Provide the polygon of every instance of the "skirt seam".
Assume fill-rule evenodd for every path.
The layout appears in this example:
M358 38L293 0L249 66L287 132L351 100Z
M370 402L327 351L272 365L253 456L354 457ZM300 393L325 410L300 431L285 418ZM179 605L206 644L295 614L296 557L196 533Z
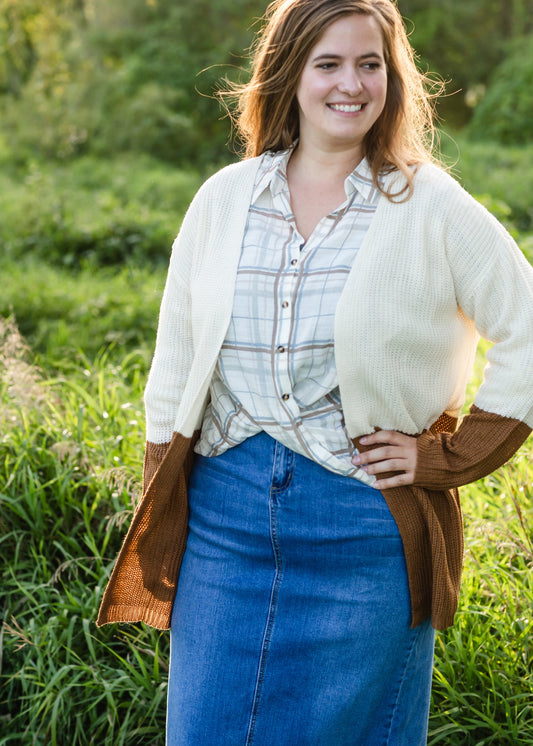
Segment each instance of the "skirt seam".
M276 489L271 489L271 494L269 507L270 515L270 534L275 563L275 571L272 585L267 618L260 655L257 675L246 741L246 746L252 746L254 738L255 728L261 700L261 696L269 648L273 630L278 597L283 574L283 565L277 533L277 526L274 496Z

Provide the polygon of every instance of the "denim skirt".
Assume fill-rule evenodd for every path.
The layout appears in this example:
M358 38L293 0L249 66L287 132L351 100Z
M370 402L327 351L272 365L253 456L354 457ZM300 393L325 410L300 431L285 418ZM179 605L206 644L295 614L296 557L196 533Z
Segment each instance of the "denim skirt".
M410 629L410 601L404 553L397 526L381 493L357 480L332 473L261 432L215 458L196 456L189 486L190 516L189 534L173 610L167 716L167 745L174 746L420 746L426 743L435 632L428 621Z

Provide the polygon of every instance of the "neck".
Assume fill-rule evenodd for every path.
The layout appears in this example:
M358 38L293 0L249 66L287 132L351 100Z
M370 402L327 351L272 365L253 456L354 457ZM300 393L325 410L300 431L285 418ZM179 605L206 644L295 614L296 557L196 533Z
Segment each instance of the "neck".
M322 182L335 182L340 180L344 181L347 177L361 161L364 156L360 147L348 149L332 150L307 146L300 142L289 160L289 167L293 174L313 180L318 180Z

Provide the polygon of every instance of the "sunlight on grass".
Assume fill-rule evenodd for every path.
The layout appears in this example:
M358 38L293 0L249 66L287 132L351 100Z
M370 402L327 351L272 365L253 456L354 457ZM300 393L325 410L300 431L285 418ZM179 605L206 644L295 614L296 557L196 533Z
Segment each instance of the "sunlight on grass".
M0 523L3 570L4 623L1 642L0 744L139 744L163 744L169 635L146 628L95 627L94 622L103 588L140 490L144 428L142 400L146 361L138 351L123 354L113 346L90 360L80 353L54 361L48 374L37 368L13 321L5 321L0 329L1 427ZM463 491L466 532L465 575L456 626L437 637L429 745L533 744L533 522L531 474L532 444L527 443L508 466ZM483 362L480 348L473 384L478 386Z

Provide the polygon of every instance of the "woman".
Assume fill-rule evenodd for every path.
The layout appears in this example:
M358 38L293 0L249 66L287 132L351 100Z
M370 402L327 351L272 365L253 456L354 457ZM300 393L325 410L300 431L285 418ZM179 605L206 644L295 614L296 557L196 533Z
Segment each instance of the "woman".
M239 123L250 157L215 174L196 194L174 245L161 312L156 349L146 392L147 422L144 493L106 591L98 622L140 621L172 631L167 734L168 744L415 745L426 743L434 632L453 624L461 573L462 528L457 486L481 477L505 462L525 440L533 425L532 367L533 271L505 230L449 176L433 164L426 142L431 129L429 101L396 7L390 0L277 0L271 6L255 54L252 81L241 90ZM478 338L476 329L494 343L486 376L471 411L455 430Z

